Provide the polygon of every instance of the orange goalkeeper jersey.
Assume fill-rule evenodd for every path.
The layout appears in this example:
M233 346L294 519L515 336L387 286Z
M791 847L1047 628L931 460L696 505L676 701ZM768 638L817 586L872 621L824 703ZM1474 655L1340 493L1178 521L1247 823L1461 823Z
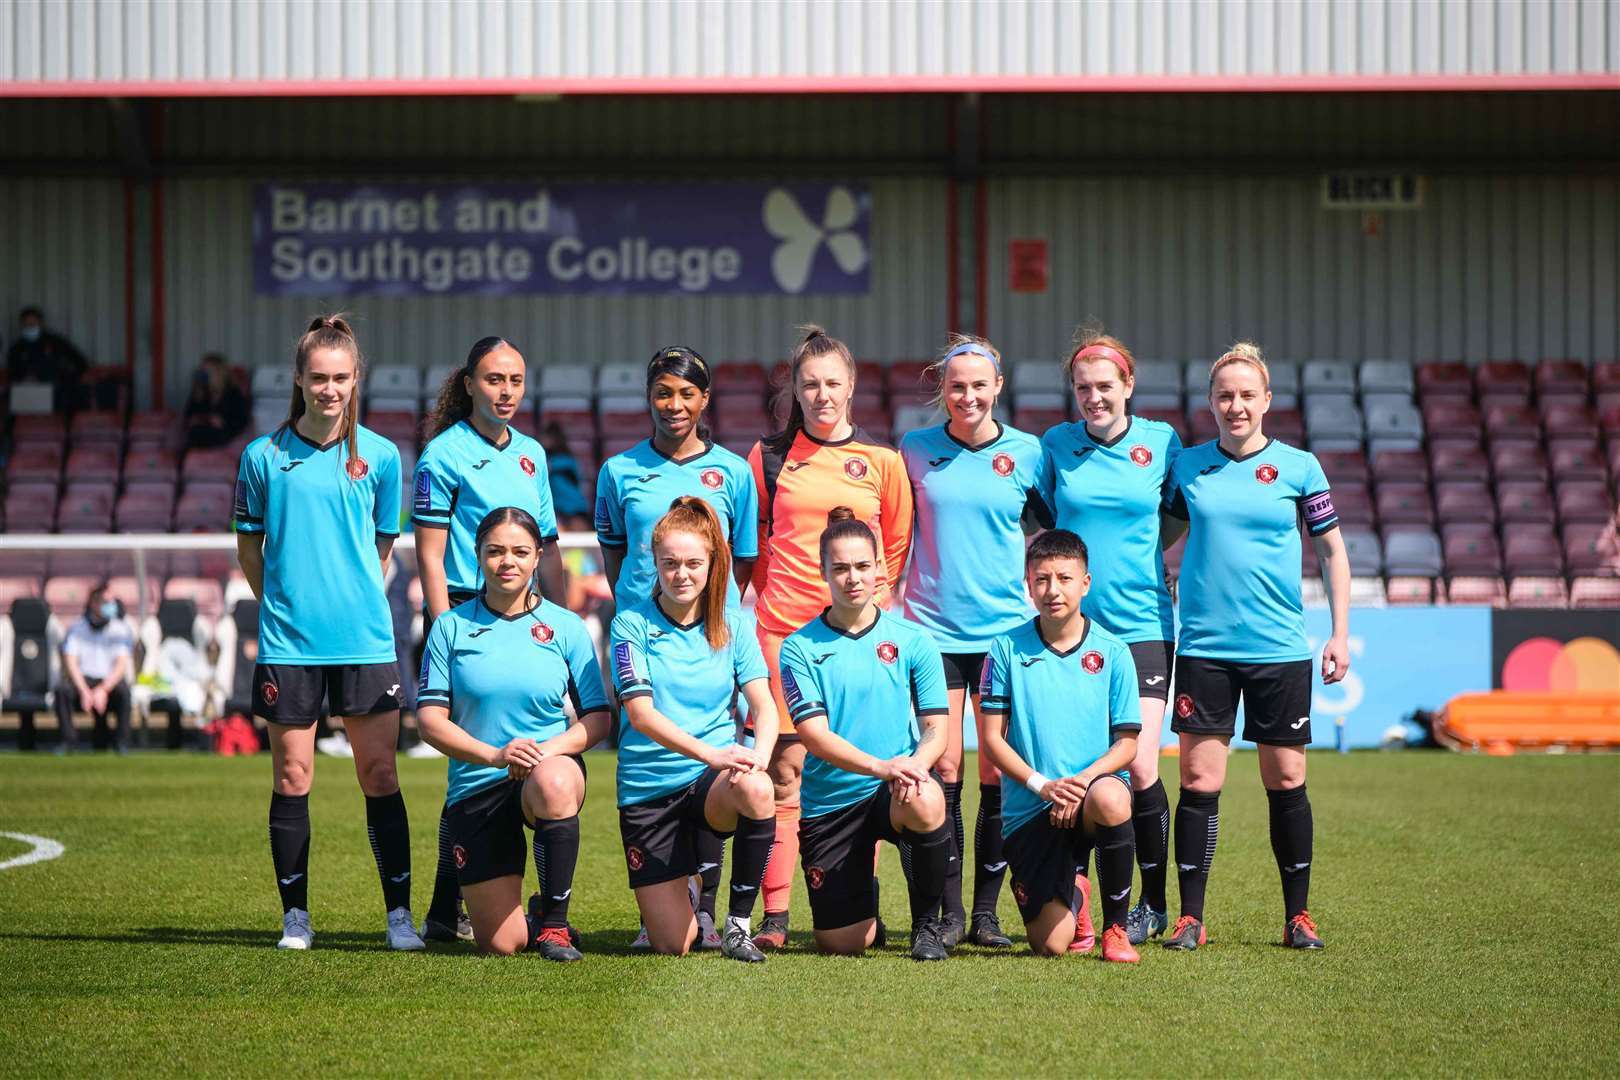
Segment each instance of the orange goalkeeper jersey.
M784 456L756 442L748 457L759 496L759 557L754 569L753 584L757 593L755 615L761 631L780 638L800 628L830 604L830 594L819 567L819 537L826 527L828 511L845 505L872 528L878 540L880 571L877 601L886 606L905 568L913 522L913 500L907 472L899 453L857 427L848 439L823 443L801 430Z

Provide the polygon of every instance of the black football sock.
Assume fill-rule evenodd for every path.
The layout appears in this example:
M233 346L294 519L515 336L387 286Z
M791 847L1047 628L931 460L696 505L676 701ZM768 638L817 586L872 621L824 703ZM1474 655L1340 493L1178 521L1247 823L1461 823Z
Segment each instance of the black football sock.
M708 914L712 921L715 913L717 892L720 884L725 842L724 838L700 827L697 831L694 846L698 864L698 872L700 879L699 912Z
M1177 860L1181 913L1203 921L1205 894L1209 874L1216 848L1219 828L1219 792L1195 792L1182 788L1175 814L1175 856Z
M909 863L908 885L913 926L919 924L923 919L935 916L940 907L952 842L951 829L948 822L927 833L905 832L901 851L909 850L909 858L903 858L903 864Z
M1007 866L1003 851L1002 822L1002 791L999 783L979 785L981 797L975 831L975 872L973 914L995 914Z
M1307 908L1313 843L1313 816L1305 785L1290 789L1267 791L1270 813L1271 843L1281 876L1286 918L1291 919Z
M566 927L573 880L580 848L580 821L577 813L562 819L538 819L534 826L533 848L540 899L540 928L557 928Z
M946 805L946 827L951 830L951 850L948 857L945 879L941 914L948 920L965 924L965 913L962 901L963 881L963 854L965 850L965 840L961 806L962 782L942 782Z
M386 909L389 913L398 908L409 908L411 888L411 857L407 810L401 793L397 791L389 795L366 798L367 833L380 876Z
M273 862L284 913L295 908L307 911L307 873L311 831L308 810L308 795L288 796L273 792L269 809L269 838Z
M728 911L730 917L750 920L772 850L775 831L775 819L774 815L756 819L739 815L732 845L732 862Z
M457 903L459 892L459 883L454 858L453 844L448 819L448 803L441 811L438 833L438 846L436 870L432 898L425 917L448 927L455 927L457 922Z
M1141 897L1153 911L1166 912L1166 861L1168 857L1169 804L1162 781L1156 780L1151 787L1133 794L1133 823L1137 856L1141 874Z
M1133 823L1128 820L1122 824L1097 826L1094 838L1096 848L1098 881L1102 896L1103 926L1124 925L1130 902L1130 893L1135 859Z

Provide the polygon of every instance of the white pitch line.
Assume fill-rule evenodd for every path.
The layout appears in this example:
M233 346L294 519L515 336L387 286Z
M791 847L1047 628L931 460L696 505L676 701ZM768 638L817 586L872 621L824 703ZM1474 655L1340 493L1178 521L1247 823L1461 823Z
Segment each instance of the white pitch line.
M0 871L46 861L57 858L64 854L66 848L60 843L51 839L28 834L0 831L0 836L7 837L32 846L32 850L4 861L0 863Z

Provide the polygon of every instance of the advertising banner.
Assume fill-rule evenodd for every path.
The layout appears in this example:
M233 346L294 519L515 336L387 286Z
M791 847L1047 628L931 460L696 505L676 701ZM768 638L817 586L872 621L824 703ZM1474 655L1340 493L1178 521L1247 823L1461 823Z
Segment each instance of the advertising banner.
M1620 692L1620 616L1612 610L1503 609L1492 613L1492 667L1495 688L1516 691L1599 691Z
M255 187L253 218L255 290L266 296L614 294L740 295L865 294L869 286L870 191L860 184L591 184L271 184Z

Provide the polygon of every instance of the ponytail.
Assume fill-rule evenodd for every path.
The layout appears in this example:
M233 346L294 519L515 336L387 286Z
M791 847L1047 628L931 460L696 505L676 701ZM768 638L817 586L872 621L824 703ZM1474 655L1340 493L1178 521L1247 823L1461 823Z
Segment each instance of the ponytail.
M876 559L878 547L876 537L870 526L857 518L854 511L846 506L836 506L827 514L827 526L821 534L819 542L819 560L825 577L829 548L833 542L844 539L864 539L871 547Z
M458 422L471 417L473 410L472 397L466 386L466 380L475 376L477 366L484 357L498 348L507 348L519 352L508 340L498 336L487 336L477 341L472 347L462 368L451 373L440 387L435 404L424 422L424 442L429 441Z
M645 391L651 411L651 396L657 379L665 375L672 375L695 386L706 396L710 393L711 377L709 365L697 351L685 346L665 346L654 354L647 367ZM696 425L698 436L707 444L713 442L711 430L708 426L705 409L699 413Z
M708 502L696 496L681 496L672 501L670 508L653 528L651 543L654 548L673 532L685 532L696 536L709 547L710 559L708 578L700 601L705 637L712 650L719 650L728 644L731 635L725 618L728 587L731 570L730 551L718 517Z
M315 316L295 345L295 376L302 378L306 373L309 359L315 350L330 348L347 352L353 360L355 369L355 386L346 406L339 434L347 443L347 473L353 479L355 463L358 459L358 419L361 395L360 384L363 371L363 358L352 328L341 314ZM291 431L306 411L303 388L295 382L292 391L288 415L276 434Z
M790 373L787 381L770 403L773 417L779 413L784 402L788 403L789 409L784 429L764 440L767 449L775 453L786 453L804 424L803 410L796 393L799 372L804 362L812 358L830 354L839 356L845 364L851 383L852 392L850 400L852 406L856 367L851 351L843 342L830 337L822 327L812 324L799 328L805 335L790 360Z

